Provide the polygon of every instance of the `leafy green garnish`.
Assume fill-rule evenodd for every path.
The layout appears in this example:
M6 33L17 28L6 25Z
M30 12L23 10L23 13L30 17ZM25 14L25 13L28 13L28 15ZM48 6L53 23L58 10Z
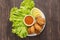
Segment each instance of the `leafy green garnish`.
M20 4L20 8L14 7L12 8L10 12L10 16L9 20L13 22L12 27L12 32L16 34L20 37L23 38L27 36L28 34L27 30L27 26L24 24L23 20L26 15L29 15L31 10L35 5L33 0L22 0L24 1Z

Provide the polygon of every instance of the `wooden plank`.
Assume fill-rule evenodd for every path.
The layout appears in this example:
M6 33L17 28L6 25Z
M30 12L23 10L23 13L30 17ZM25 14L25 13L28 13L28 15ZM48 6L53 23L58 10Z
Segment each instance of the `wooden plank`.
M47 21L46 27L43 32L39 35L34 37L29 37L22 39L16 35L14 34L12 34L11 30L12 26L11 28L12 23L8 20L9 18L9 14L11 13L9 13L11 8L15 6L19 7L21 2L23 1L21 0L0 0L0 40L60 40L60 0L34 0L36 4L36 8L37 7L43 11L46 17L46 21Z

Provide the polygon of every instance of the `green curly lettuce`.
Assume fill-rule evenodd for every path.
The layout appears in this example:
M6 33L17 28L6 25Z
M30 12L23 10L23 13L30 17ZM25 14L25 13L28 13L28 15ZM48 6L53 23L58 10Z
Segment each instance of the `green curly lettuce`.
M29 15L31 10L35 5L33 0L22 0L24 1L20 4L20 8L14 7L12 8L10 12L10 16L9 20L13 22L12 27L12 33L14 33L18 35L19 37L23 38L27 36L28 34L27 30L27 26L24 24L23 20L26 15Z

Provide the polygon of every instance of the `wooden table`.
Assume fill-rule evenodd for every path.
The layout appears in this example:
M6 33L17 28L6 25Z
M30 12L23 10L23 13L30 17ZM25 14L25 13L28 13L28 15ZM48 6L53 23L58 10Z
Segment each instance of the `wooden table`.
M43 11L46 17L46 22L47 22L46 26L44 30L41 34L41 35L36 36L32 37L28 37L23 39L20 38L14 34L11 33L11 25L13 25L9 22L8 18L9 20L9 13L11 8L15 6L19 7L19 6L22 1L23 0L0 0L0 40L60 40L60 0L34 0L36 4L36 8L37 7Z

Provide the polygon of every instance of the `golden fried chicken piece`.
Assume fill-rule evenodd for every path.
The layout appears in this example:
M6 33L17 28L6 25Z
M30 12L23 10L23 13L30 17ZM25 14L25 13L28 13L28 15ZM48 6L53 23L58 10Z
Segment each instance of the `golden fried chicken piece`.
M41 17L37 17L36 20L39 25L44 25L45 23L45 19Z
M32 27L28 28L28 33L31 34L35 33L35 30L34 26L30 26Z
M35 32L36 34L40 34L40 31L35 30Z
M31 34L31 28L28 28L28 34Z
M36 30L40 32L42 28L41 27L41 26L36 23L35 22L34 26Z
M33 25L31 28L31 33L35 33L35 29Z

